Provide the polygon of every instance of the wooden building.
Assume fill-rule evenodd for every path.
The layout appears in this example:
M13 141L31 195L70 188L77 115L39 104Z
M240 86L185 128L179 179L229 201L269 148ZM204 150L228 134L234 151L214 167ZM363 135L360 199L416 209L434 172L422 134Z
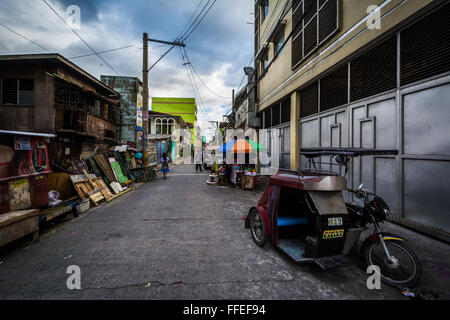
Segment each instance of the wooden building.
M73 159L82 158L89 155L97 146L104 150L109 146L116 144L116 126L120 101L120 95L115 91L59 54L34 54L30 55L14 55L0 56L0 130L53 134L58 136L50 142L49 152L52 166L63 167Z

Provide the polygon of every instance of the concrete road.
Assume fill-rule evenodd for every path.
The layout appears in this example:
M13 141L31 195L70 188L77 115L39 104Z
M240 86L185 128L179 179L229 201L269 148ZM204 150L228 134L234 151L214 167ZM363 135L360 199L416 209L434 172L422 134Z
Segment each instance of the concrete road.
M0 254L0 299L402 299L397 290L382 284L382 290L369 291L366 286L367 277L355 257L353 266L325 272L313 265L296 265L268 244L263 250L253 243L249 231L244 229L243 218L251 207L256 204L261 194L206 185L207 175L195 173L192 165L174 168L167 181L160 178L146 184L110 203L94 209L86 215L52 231L35 244L26 244ZM66 268L75 264L81 268L81 290L68 290Z

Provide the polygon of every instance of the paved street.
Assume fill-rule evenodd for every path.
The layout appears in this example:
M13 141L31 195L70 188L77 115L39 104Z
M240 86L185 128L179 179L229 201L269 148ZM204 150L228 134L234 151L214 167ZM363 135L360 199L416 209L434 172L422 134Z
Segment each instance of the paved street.
M356 258L353 266L325 272L313 265L296 265L269 245L262 249L254 245L248 230L244 230L243 218L251 206L255 205L261 193L256 193L206 185L207 175L197 174L191 165L174 168L167 181L161 178L143 185L115 201L92 210L88 214L55 229L35 244L27 244L0 254L0 299L343 299L397 299L402 298L397 290L383 285L380 291L369 291L365 285L366 277ZM69 291L66 286L66 267L77 264L81 269L81 290Z

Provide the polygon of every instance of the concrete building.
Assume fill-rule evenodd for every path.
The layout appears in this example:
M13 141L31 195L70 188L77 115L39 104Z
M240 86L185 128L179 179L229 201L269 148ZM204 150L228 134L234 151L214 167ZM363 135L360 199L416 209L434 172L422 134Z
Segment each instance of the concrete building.
M247 77L247 83L237 94L234 98L232 105L232 117L229 122L231 119L232 127L236 129L241 129L245 132L251 128L260 128L260 119L256 117L255 100L255 78L256 74L254 69L249 67L245 67L244 71Z
M143 129L144 127L144 115L145 111L143 109L143 89L142 82L140 79L133 77L111 76L101 75L101 81L119 93L121 97L120 104L120 116L117 128L117 136L122 143L126 143L139 150L146 150L146 134Z
M160 163L163 154L166 153L172 158L173 162L178 164L182 155L183 149L181 145L183 137L181 136L174 139L173 134L179 130L183 129L190 130L193 126L190 124L185 122L181 116L174 116L170 114L162 113L153 111L149 111L149 123L148 146L150 158L150 163Z
M195 98L168 98L152 97L152 111L170 114L170 115L182 117L185 122L192 124L192 145L194 142L195 130L197 127L197 107Z
M119 94L88 73L58 54L33 54L31 55L14 55L0 56L0 130L27 132L57 136L49 146L49 155L53 165L62 166L68 161L89 155L97 147L103 150L116 143L116 121L118 114L119 102Z
M398 149L400 155L389 157L373 157L354 162L348 176L349 187L355 187L361 182L384 197L393 209L394 221L444 239L449 240L450 222L448 211L450 204L448 182L450 178L450 140L447 135L450 121L450 29L448 25L450 6L449 1L381 0L278 0L256 0L255 5L255 67L257 71L256 100L257 110L263 129L276 130L277 135L268 134L267 142L276 146L280 152L280 167L296 170L304 164L299 153L300 147L358 147Z

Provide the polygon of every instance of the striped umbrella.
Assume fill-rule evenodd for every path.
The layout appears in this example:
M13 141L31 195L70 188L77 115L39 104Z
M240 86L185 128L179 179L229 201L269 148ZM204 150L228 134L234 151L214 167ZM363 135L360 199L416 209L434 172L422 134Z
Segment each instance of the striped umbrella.
M226 143L222 146L217 149L218 152L234 153L243 154L257 152L264 151L268 150L263 146L254 141L241 139L239 140L231 141Z

